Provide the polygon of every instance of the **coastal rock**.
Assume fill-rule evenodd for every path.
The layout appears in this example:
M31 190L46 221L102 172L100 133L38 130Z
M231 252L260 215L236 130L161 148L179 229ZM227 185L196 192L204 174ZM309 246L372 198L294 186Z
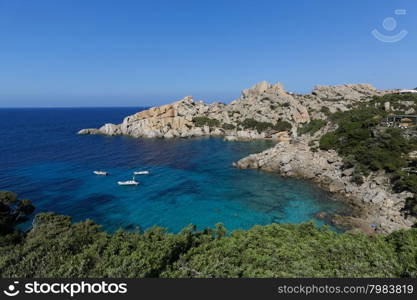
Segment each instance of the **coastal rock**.
M299 127L313 119L325 118L323 107L331 112L348 110L357 100L362 100L374 95L380 95L384 93L367 84L357 84L337 86L316 86L312 93L303 95L287 92L281 83L270 84L264 80L250 88L242 91L241 97L233 101L228 105L217 102L207 104L202 101L195 102L191 96L187 96L180 100L173 103L151 108L126 117L120 125L106 124L98 129L89 129L81 130L79 134L129 135L135 137L148 137L167 138L217 135L222 136L235 136L239 139L245 140L262 139L268 138L280 141L287 141L297 137ZM271 124L269 131L260 132L246 128L242 128L241 124L248 119ZM193 121L197 117L218 120L218 125L203 126L201 132ZM287 135L280 135L272 126L278 122L287 122L292 126ZM330 106L328 100L341 99L337 102L332 101ZM326 131L331 127L325 127Z
M351 176L353 174L354 170L354 168L348 168L350 169L346 169L342 171L342 175L345 176Z
M103 134L111 136L114 135L119 135L121 134L121 130L119 125L111 124L112 123L108 123L99 128L99 132Z
M276 172L285 177L298 177L312 180L328 191L342 195L347 202L355 207L359 207L360 214L352 218L342 218L347 225L355 227L362 232L387 233L397 230L411 227L416 220L416 218L403 214L406 200L411 195L392 193L387 177L383 173L378 173L364 179L364 183L360 186L350 181L350 176L354 170L342 170L342 160L335 151L320 151L312 152L308 144L310 140L306 135L294 142L278 143L273 147L257 154L252 154L239 160L232 165L244 169L259 169ZM377 224L372 229L369 224Z
M271 138L279 142L289 142L291 139L290 135L288 131L282 131L272 135Z
M319 219L325 219L327 217L327 213L325 212L320 212L316 214L315 217Z
M346 85L331 86L327 86L317 85L313 90L312 94L324 99L342 99L353 100L357 101L362 99L366 97L374 96L379 94L375 87L368 84L344 84Z
M237 136L225 136L224 139L226 141L237 141L238 140Z
M92 135L98 134L102 133L98 130L100 129L92 128L86 128L88 129L83 129L79 130L77 134L84 135Z

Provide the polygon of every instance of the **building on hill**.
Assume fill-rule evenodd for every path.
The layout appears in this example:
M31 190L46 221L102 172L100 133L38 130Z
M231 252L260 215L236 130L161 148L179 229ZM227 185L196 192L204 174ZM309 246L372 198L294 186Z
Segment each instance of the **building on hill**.
M417 115L388 115L386 119L385 125L388 127L407 128L411 127L412 126L417 125Z
M417 90L416 89L410 90L404 89L406 90L401 90L397 93L402 94L417 94Z

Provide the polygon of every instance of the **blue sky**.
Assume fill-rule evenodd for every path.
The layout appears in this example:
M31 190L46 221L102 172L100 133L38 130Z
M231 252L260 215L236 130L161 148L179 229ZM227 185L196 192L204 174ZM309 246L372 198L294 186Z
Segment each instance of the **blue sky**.
M137 106L167 103L190 94L199 100L228 102L238 97L241 90L259 81L282 82L287 90L307 93L317 84L370 83L379 88L417 88L417 1L367 0L338 1L322 0L265 1L229 0L193 1L87 0L0 0L0 106ZM387 35L394 35L405 29L409 34L397 43L385 43L378 40L370 33L374 28ZM397 22L397 27L388 32L381 23L388 17L393 17ZM407 9L406 15L395 15L395 9Z

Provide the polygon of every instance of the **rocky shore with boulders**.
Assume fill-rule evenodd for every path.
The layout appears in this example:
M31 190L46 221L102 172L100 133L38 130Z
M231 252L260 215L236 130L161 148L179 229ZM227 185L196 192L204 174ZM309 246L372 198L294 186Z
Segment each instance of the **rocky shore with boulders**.
M309 145L312 140L306 136L290 142L280 142L273 147L260 153L250 155L234 163L235 167L246 169L257 169L274 172L278 172L281 176L307 179L317 183L323 188L337 195L341 195L343 200L352 206L352 214L348 216L335 215L331 218L334 225L350 227L370 235L376 233L389 233L396 230L409 228L417 221L415 217L409 216L404 208L407 198L413 196L411 192L392 193L389 178L382 172L372 174L365 178L362 184L352 183L353 168L342 170L343 160L334 150L325 151L319 150L312 152Z

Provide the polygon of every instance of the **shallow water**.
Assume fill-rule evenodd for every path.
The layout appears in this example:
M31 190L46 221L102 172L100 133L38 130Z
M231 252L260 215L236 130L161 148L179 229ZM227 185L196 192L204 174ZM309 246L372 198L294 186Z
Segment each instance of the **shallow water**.
M258 224L263 225L273 223L297 223L313 220L322 225L327 222L315 219L315 214L323 211L328 213L345 212L346 206L334 200L329 194L307 181L283 178L276 174L252 170L241 170L232 167L232 162L252 153L261 151L273 145L268 141L246 142L225 142L218 138L174 139L135 139L127 137L81 136L75 134L80 128L97 127L106 122L120 123L123 117L136 112L139 108L81 108L75 109L0 109L0 188L15 191L22 197L31 199L38 211L50 211L70 215L77 221L89 218L111 231L120 228L133 230L137 227L145 229L155 225L166 227L174 233L191 223L201 229L222 222L228 230L249 228ZM117 186L117 181L130 179L134 170L150 170L150 175L135 176L141 183L136 187ZM111 174L106 177L93 175L92 170L107 170Z

